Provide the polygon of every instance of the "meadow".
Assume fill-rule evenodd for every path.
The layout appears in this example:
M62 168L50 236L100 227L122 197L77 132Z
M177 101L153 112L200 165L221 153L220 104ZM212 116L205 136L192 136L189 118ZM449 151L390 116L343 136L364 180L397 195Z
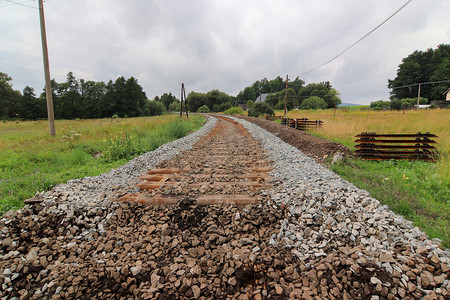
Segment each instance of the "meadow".
M200 128L205 119L202 115L191 115L188 120L181 121L177 115L165 115L156 117L128 118L81 120L57 120L55 125L57 134L53 137L48 134L48 123L44 121L18 121L0 122L0 215L8 210L22 208L24 200L34 196L36 192L49 190L54 186L72 179L98 175L124 164L132 158L146 152L151 151L168 142L182 137Z
M357 186L367 190L374 197L397 213L412 221L432 238L442 239L444 247L450 248L450 109L439 109L407 110L404 115L402 111L377 111L353 109L338 109L334 115L334 110L311 110L307 111L295 110L288 112L288 118L307 118L313 120L319 119L325 122L323 128L311 131L311 134L340 143L354 151L356 135L362 132L391 133L406 133L429 132L437 135L439 157L436 163L413 161L365 161L357 159L345 159L342 163L329 166L337 173ZM281 111L276 115L282 115Z

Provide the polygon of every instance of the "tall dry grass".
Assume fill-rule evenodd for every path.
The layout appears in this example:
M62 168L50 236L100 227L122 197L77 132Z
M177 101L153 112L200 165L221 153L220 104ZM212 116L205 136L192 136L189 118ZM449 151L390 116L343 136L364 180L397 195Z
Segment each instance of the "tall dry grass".
M333 110L294 110L288 112L288 118L298 118L319 119L324 121L324 126L320 129L311 131L312 133L320 136L340 143L352 149L354 146L355 135L364 132L389 133L406 133L429 132L437 135L436 141L438 142L437 147L441 156L437 163L440 176L450 177L450 109L423 109L421 110L407 110L404 115L402 111L382 111L360 110L337 110L335 116Z

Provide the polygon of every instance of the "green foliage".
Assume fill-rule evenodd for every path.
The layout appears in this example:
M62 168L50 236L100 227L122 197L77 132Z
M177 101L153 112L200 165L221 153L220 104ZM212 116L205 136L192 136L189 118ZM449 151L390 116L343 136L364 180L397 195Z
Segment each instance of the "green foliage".
M251 86L244 88L244 90L239 93L236 98L239 104L243 104L250 100L253 101L262 93L270 94L274 94L279 92L285 90L286 86L285 78L278 76L276 78L269 81L266 77L253 83ZM295 94L296 95L304 85L306 83L297 76L295 79L288 82L288 89L293 89Z
M169 109L169 107L172 103L177 102L179 103L180 101L173 95L169 92L168 94L166 93L165 93L159 98L157 95L154 100L160 102L164 105L166 109Z
M402 63L398 66L397 75L393 80L388 79L388 87L392 89L390 93L391 100L394 100L417 97L419 85L401 88L393 88L397 87L419 83L450 80L450 44L440 44L435 50L430 48L425 51L415 51L407 57L402 59ZM421 96L433 100L444 100L443 94L448 88L448 82L444 82L439 84L429 84L421 86Z
M234 107L230 108L228 110L224 111L224 114L233 115L233 114L244 115L244 111L239 107Z
M264 103L259 102L257 103L255 103L253 107L249 110L248 111L248 115L252 117L258 117L261 115L274 115L274 110L267 103L263 102Z
M387 205L395 212L401 214L421 228L432 238L437 237L443 240L443 247L450 247L450 178L438 175L437 164L425 162L393 161L378 162L354 160L346 160L342 163L333 165L333 171L361 188L368 190L370 194L382 203Z
M341 100L338 95L339 95L337 91L331 86L330 82L326 81L328 82L314 83L308 84L306 87L302 88L298 94L298 98L299 100L298 104L300 107L304 100L309 98L315 96L322 98L327 104L327 108L332 108L336 105L337 107L341 102Z
M385 101L379 100L370 103L370 108L374 110L382 110L388 108L390 108L391 102L392 101Z
M227 109L231 107L233 102L233 98L225 93L218 90L212 90L205 94L203 93L193 92L189 93L187 98L188 106L190 111L198 111L199 108L205 105L214 112L219 112Z
M325 109L327 108L327 104L324 99L321 98L316 96L313 96L308 98L301 102L300 109Z
M147 115L151 116L155 116L164 114L166 110L166 108L163 103L153 100L155 101L148 101L147 103L148 107L148 111Z
M60 119L91 118L102 118L109 117L116 114L122 117L128 116L133 117L143 116L149 113L146 96L141 87L136 79L132 77L128 79L121 77L117 78L115 82L109 81L107 85L103 82L86 81L82 79L77 80L72 72L68 72L66 82L58 83L54 80L51 81L55 118ZM46 106L46 94L45 90L37 99L33 88L27 86L23 91L23 95L18 91L13 90L11 84L9 83L12 79L4 73L0 73L0 116L33 120L47 117Z
M393 100L390 102L390 108L394 110L400 110L404 108L408 109L413 108L414 105L417 105L417 98L407 98L403 99ZM427 98L422 98L421 96L419 104L424 105L428 104L429 102Z
M198 113L209 113L210 111L210 110L207 105L204 105L198 109L197 112Z
M254 105L256 103L254 101L250 100L248 100L246 104L247 106L247 110L251 109Z
M178 112L179 112L181 107L181 103L179 102L172 102L169 106L169 111Z
M270 106L276 110L284 110L285 106L284 100L286 92L285 88L284 90L281 91L277 93L268 95L265 100L265 102L269 104ZM286 103L287 110L292 110L297 104L295 90L292 88L288 88L287 92L287 96Z

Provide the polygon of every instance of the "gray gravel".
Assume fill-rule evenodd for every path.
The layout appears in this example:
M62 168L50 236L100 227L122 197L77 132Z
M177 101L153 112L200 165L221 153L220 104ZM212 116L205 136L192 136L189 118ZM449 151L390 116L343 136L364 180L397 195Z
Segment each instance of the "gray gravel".
M326 248L330 251L350 244L354 246L361 245L376 257L381 253L391 253L396 244L408 244L413 253L422 253L426 249L429 255L437 254L443 263L450 264L450 252L441 250L438 239L429 240L423 232L403 217L392 212L386 205L382 205L366 191L358 188L304 154L293 146L287 144L277 137L263 129L247 121L235 118L260 141L274 163L274 169L271 173L276 183L276 188L271 191L271 199L279 205L285 204L293 217L294 222L285 221L278 237L273 237L272 243L281 238L291 245L297 256L303 260L313 257L326 256L322 249ZM384 266L388 271L392 270L392 266L388 262ZM309 225L316 225L315 230Z

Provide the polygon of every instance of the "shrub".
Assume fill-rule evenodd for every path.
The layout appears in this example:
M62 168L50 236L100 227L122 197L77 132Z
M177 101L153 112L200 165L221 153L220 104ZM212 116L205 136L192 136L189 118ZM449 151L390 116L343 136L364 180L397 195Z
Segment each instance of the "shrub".
M274 112L270 105L264 102L263 103L259 102L257 103L255 103L253 107L248 111L248 115L253 117L257 117L260 115L274 115Z
M150 116L156 116L164 114L165 110L165 108L164 104L158 101L152 100L154 101L148 101L148 111Z
M325 109L329 106L328 105L325 100L317 96L313 96L308 98L301 102L300 109Z
M229 109L225 111L224 110L224 114L232 115L233 114L244 115L244 111L239 107L233 107Z
M390 101L386 101L378 100L380 101L371 102L370 104L370 108L374 110L382 110L386 108L390 108L391 103Z
M210 111L209 107L206 105L204 105L200 107L197 111L197 113L209 113Z

